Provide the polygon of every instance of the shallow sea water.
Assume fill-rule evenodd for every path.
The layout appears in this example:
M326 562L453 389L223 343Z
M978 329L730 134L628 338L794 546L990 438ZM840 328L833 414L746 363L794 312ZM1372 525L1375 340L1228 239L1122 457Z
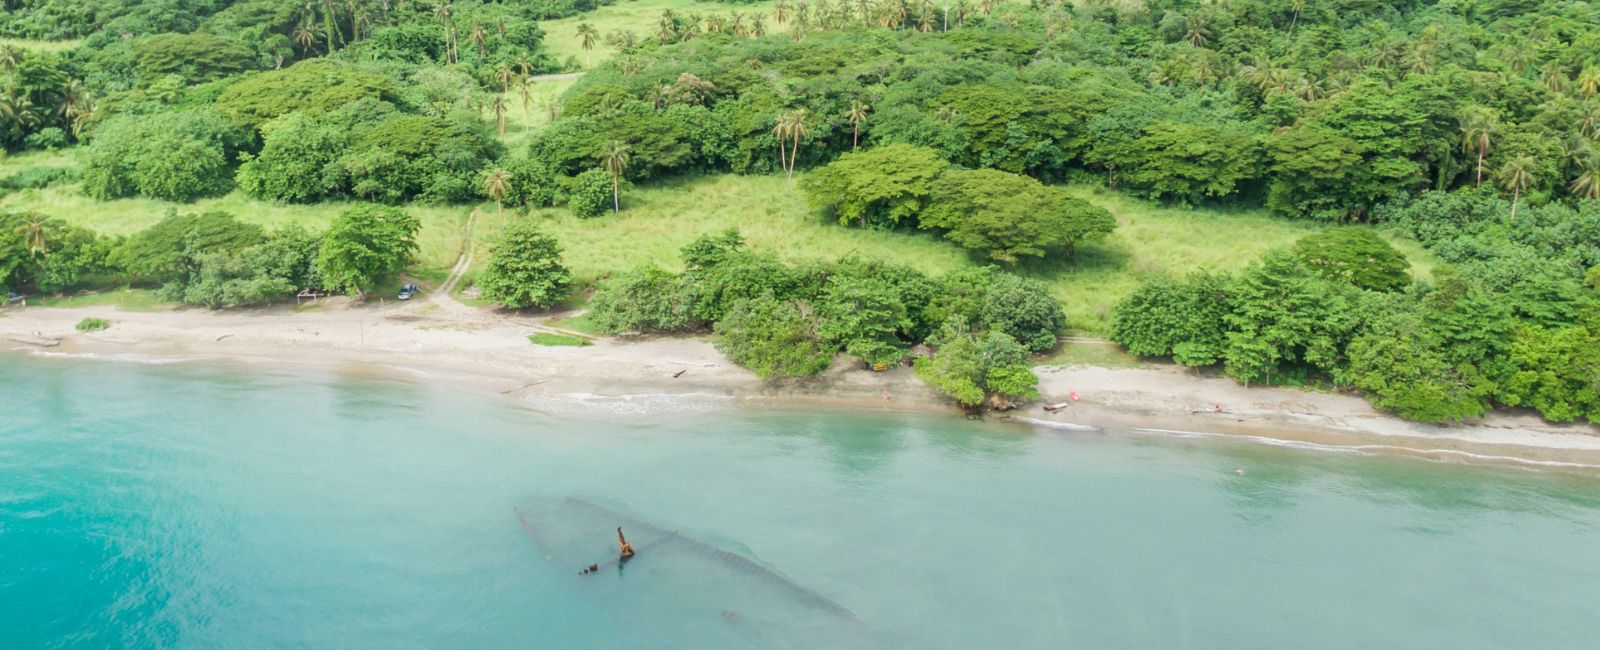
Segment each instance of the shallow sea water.
M1050 431L936 415L750 409L713 399L680 408L659 400L580 400L587 414L548 415L506 398L420 381L215 365L0 358L0 648L980 648L1600 648L1600 481L1594 475L1277 448L1243 441ZM580 577L580 567L615 559L613 524L631 528L641 553L628 564ZM558 512L570 497L599 507Z

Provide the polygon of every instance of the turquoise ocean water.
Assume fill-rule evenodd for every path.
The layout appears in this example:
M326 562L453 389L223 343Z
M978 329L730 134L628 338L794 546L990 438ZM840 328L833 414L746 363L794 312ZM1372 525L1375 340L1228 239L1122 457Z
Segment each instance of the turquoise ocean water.
M942 416L743 409L724 404L642 400L592 401L587 415L547 416L504 398L411 381L209 365L0 358L0 648L1600 648L1600 479L1579 473L1449 464L1126 433L1068 434ZM678 538L643 548L636 560L579 577L578 568L614 555L611 524L629 526L641 545L674 530ZM518 520L517 507L533 517L534 535ZM570 496L601 507L566 508Z

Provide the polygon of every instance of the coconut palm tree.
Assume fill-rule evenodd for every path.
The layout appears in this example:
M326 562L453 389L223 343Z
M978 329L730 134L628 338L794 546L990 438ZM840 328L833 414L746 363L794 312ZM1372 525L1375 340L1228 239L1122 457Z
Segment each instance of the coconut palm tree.
M531 102L531 91L529 78L525 75L519 77L518 87L518 91L522 104L524 115L524 131L528 129L531 123L529 114Z
M790 127L788 131L792 144L788 169L788 177L791 181L796 165L800 140L808 136L808 128L805 122L807 112L805 108L798 108L789 114Z
M444 51L446 63L454 63L454 28L451 22L453 7L450 2L441 2L434 7L434 15L441 25L444 42Z
M585 67L589 67L589 53L594 46L598 34L594 27L586 22L580 22L576 32L582 48L585 52Z
M311 49L317 41L319 36L316 27L308 22L303 21L296 28L293 33L293 38L296 43L301 46L302 52L302 56L309 56Z
M1576 80L1577 88L1584 97L1591 97L1600 91L1600 69L1593 66L1586 65L1581 70Z
M501 167L497 166L483 172L481 180L481 188L485 195L496 203L497 209L497 216L502 226L504 225L503 210L503 202L512 189L511 177L508 171Z
M1569 187L1570 191L1576 196L1592 200L1600 199L1600 160L1591 157L1580 173L1571 183Z
M1475 186L1481 187L1484 171L1484 159L1491 147L1492 139L1498 134L1498 127L1493 112L1483 107L1472 107L1465 112L1460 119L1460 129L1462 137L1462 152L1476 152L1477 160Z
M601 161L603 168L613 176L614 213L620 212L620 179L630 162L630 154L628 146L620 141L613 141L602 157Z
M1292 19L1289 27L1288 34L1292 36L1298 21L1298 18L1304 9L1305 4L1304 0L1292 0L1290 4L1292 11Z
M1536 163L1532 156L1524 155L1518 155L1507 161L1498 172L1498 179L1500 187L1504 190L1513 192L1513 204L1510 219L1515 219L1521 194L1531 188L1535 182L1534 172Z
M0 45L0 72L8 72L13 71L20 62L22 57L21 51L19 48L8 45Z
M790 136L792 126L789 114L780 114L776 119L772 134L779 146L780 160L780 168L787 173L788 169L787 157L785 148L786 143Z
M505 134L506 122L506 116L509 108L507 99L504 94L496 94L490 102L490 107L493 112L496 123L498 135L503 138Z
M870 106L864 103L857 101L852 101L851 106L847 114L847 118L853 127L852 150L857 149L859 142L860 125L866 120Z
M480 24L474 24L469 34L469 38L476 48L481 59L485 56L488 34L487 28Z
M27 212L22 215L23 222L15 227L15 232L24 235L25 243L29 252L37 255L47 252L47 245L45 229L46 219L44 215L34 212Z
M498 81L502 88L502 92L509 92L511 83L515 78L515 74L511 66L505 63L501 63L494 70L495 79Z
M749 31L749 35L753 37L761 37L765 36L767 32L765 22L764 14L757 13L752 16L751 23Z
M777 0L773 7L775 21L781 24L786 23L789 17L790 7L787 0Z
M1600 103L1592 100L1584 103L1580 110L1578 126L1580 134L1584 137L1592 139L1600 138Z

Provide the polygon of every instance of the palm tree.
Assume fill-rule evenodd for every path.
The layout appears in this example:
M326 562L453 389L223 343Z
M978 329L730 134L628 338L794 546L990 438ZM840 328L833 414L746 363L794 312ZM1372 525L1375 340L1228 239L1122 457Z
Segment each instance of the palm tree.
M1600 103L1592 100L1585 103L1580 110L1578 127L1580 134L1584 137L1592 139L1600 138Z
M506 122L506 117L509 107L505 94L494 95L490 105L495 117L497 129L499 136L503 138L505 134Z
M749 32L750 36L755 37L761 37L766 35L766 30L764 14L758 13L752 16Z
M296 28L293 33L293 38L296 43L301 46L302 52L302 56L309 56L312 47L318 39L318 34L315 26L307 22L301 22Z
M434 7L434 16L440 23L443 29L444 41L444 51L446 63L454 63L454 28L451 22L452 6L449 2L441 2Z
M629 164L630 154L627 145L619 141L613 141L603 156L601 161L603 168L613 176L614 213L620 212L620 179Z
M672 42L675 38L677 33L677 23L676 18L672 11L669 9L663 11L658 20L656 34L658 42L665 44Z
M1534 175L1535 160L1529 155L1519 155L1506 162L1499 171L1498 176L1500 186L1504 191L1513 191L1513 205L1510 217L1513 221L1516 216L1520 194L1532 187L1535 181Z
M1576 80L1578 89L1582 93L1584 97L1591 97L1600 91L1600 68L1585 65L1580 72Z
M1462 152L1476 151L1477 159L1475 186L1481 187L1484 171L1484 159L1491 146L1491 140L1499 131L1493 114L1488 108L1474 107L1465 112L1460 119L1460 128L1462 136Z
M24 222L15 227L15 232L23 234L29 252L37 255L47 252L47 246L45 229L46 219L44 215L34 212L27 212L22 215Z
M780 24L786 23L788 19L790 8L787 0L777 0L773 7L774 11L774 19Z
M519 96L521 100L524 114L525 132L531 124L529 113L531 102L531 92L529 79L525 74L519 78L518 87Z
M1290 27L1289 26L1288 34L1292 36L1298 21L1299 16L1303 10L1305 4L1304 0L1292 0L1291 7L1293 14Z
M484 172L481 179L481 187L485 195L496 202L498 217L502 226L504 225L503 212L503 201L509 194L512 188L510 173L502 167L496 166Z
M790 123L789 134L792 144L788 169L788 177L791 181L796 164L800 140L808 135L808 129L805 123L806 113L806 108L798 108L790 114Z
M1569 188L1574 195L1593 200L1600 199L1600 161L1592 158L1570 185Z
M485 56L488 33L482 24L475 24L470 33L470 39L478 50L480 59Z
M777 117L772 133L773 136L779 145L780 161L780 168L787 173L789 169L786 157L785 142L790 138L793 128L790 114L782 114Z
M577 28L577 34L582 48L585 52L585 67L589 67L589 52L593 48L597 36L597 32L593 26L586 22L580 22Z
M847 114L847 118L853 127L852 150L858 148L860 126L866 119L870 106L858 101L852 101L851 106Z
M8 72L13 71L20 62L22 57L20 49L9 45L0 45L0 72Z
M511 82L515 79L515 73L509 64L501 63L495 68L494 73L496 79L500 84L502 88L502 92L509 92Z

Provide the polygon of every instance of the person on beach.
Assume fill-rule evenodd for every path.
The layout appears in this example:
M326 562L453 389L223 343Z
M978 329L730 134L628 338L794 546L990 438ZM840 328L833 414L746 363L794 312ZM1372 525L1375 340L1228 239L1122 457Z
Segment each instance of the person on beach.
M617 527L617 533L620 550L620 561L626 561L634 556L634 550L631 544L626 540L620 527Z

